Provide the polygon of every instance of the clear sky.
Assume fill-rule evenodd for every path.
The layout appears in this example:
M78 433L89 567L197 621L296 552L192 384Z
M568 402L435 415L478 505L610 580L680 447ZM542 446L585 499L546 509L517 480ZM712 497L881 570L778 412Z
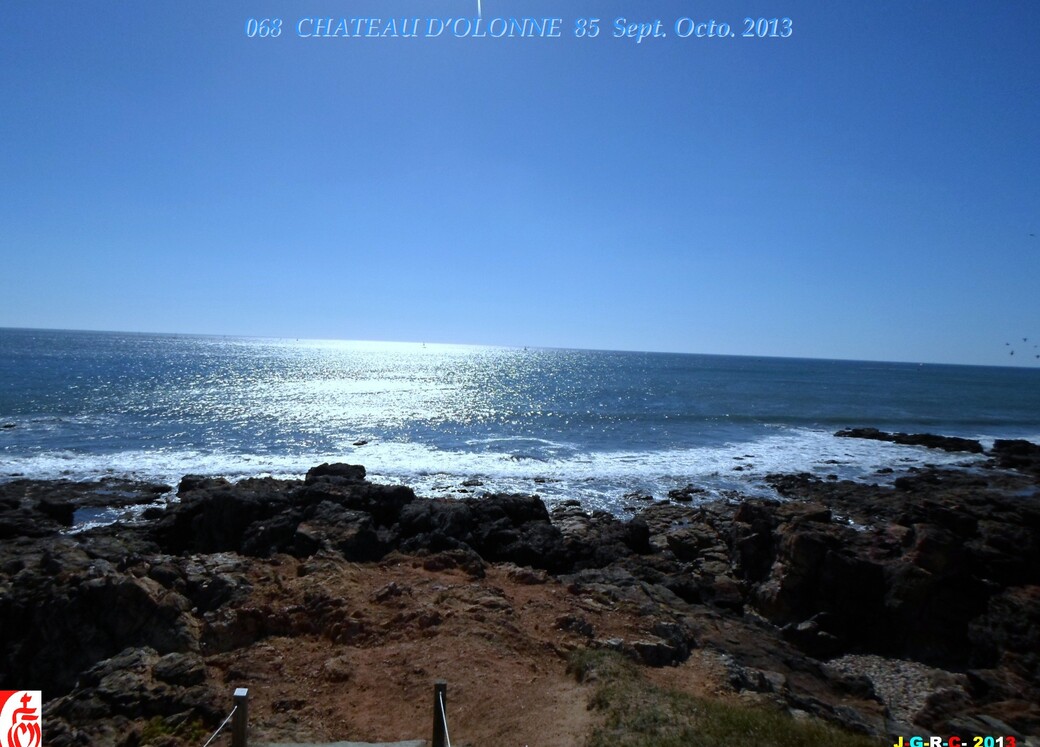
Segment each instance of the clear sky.
M980 2L741 0L481 0L485 23L497 17L562 17L561 38L299 38L297 24L307 18L418 18L424 34L430 18L474 17L477 0L221 0L2 0L0 18L0 326L447 342L995 364L1040 364L1040 154L1040 3L1031 0ZM677 38L675 20L729 21L737 38ZM790 38L741 38L746 18L791 18ZM612 38L616 18L661 22L665 38ZM282 18L278 39L248 38L248 18ZM599 38L576 39L572 28L581 17L602 18Z

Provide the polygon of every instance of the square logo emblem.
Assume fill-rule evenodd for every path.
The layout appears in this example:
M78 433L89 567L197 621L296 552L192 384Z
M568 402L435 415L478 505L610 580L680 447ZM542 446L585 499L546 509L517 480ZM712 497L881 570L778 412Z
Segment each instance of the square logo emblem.
M42 743L42 691L0 691L0 746L5 747L40 747Z

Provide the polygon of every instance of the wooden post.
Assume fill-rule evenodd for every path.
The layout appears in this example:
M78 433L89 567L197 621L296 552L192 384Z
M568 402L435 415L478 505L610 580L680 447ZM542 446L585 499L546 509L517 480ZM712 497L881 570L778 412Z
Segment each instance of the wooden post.
M445 713L447 699L446 695L447 687L447 683L442 680L435 681L434 692L434 715L433 728L432 747L446 747L446 739L447 729Z
M248 688L236 688L234 695L234 704L235 710L232 721L232 747L247 747L248 743L247 738L248 706Z

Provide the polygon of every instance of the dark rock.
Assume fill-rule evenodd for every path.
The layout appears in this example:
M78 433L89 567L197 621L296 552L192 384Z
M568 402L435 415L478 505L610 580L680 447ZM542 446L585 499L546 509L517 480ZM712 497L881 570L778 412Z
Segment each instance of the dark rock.
M767 693L773 691L774 683L771 679L766 677L763 671L752 667L744 666L738 663L731 657L724 657L729 685L738 692L746 692Z
M698 559L705 550L714 550L724 546L722 539L714 528L704 522L687 527L680 528L669 533L666 539L669 548L679 560L690 561Z
M995 664L999 661L1013 665L1015 671L1034 674L1040 703L1040 584L1006 588L989 599L984 613L973 620L969 627L968 636L976 651L976 661Z
M254 528L249 534L253 540L250 549L260 555L269 554L270 549L257 547L255 541L258 523L272 518L292 505L283 482L268 479L243 481L233 486L222 480L208 480L184 478L179 489L181 501L170 506L155 526L155 535L163 551L170 553L242 551L248 528Z
M676 574L662 579L661 582L671 592L684 601L691 604L698 604L705 600L706 594L702 593L702 584L700 579L687 574Z
M756 596L756 606L771 620L778 623L795 622L805 619L820 609L821 581L826 562L835 554L839 547L837 540L828 533L808 530L804 531L793 530L780 533L774 574L759 587Z
M184 579L184 575L180 568L172 562L167 562L159 561L150 566L148 570L148 576L162 584L165 588L181 591L185 588Z
M590 639L594 637L595 631L593 627L584 616L578 615L565 615L557 618L555 622L557 629L575 633Z
M984 449L977 440L928 434L887 433L874 428L855 428L838 431L835 436L840 437L857 438L890 442L904 445L923 446L953 452L983 453Z
M688 657L688 652L671 642L656 638L646 640L635 640L630 645L634 650L639 661L649 666L660 667L672 665L680 663Z
M548 570L557 570L565 566L564 540L560 530L551 524L545 504L536 496L501 494L455 501L442 499L415 502L405 506L401 513L399 528L403 550L410 552L421 550L436 552L465 546L475 551L485 560L495 562L505 561Z
M381 603L385 603L390 600L399 598L406 593L411 593L410 589L401 586L395 582L391 582L376 591L371 597L374 602Z
M207 623L202 641L202 650L209 654L220 653L240 649L272 636L284 636L303 632L300 626L296 626L288 613L284 611L277 611L268 606L240 606L233 608L224 608L214 614L207 617ZM315 616L308 620L310 633L329 629L324 618L320 616Z
M357 482L365 479L366 473L364 466L339 463L324 463L307 471L304 484L310 485L323 481L336 483L343 482Z
M508 578L513 582L524 585L538 585L547 583L549 578L548 574L539 569L534 569L517 567L510 569L507 573Z
M565 561L562 567L574 569L602 567L634 554L647 554L651 551L649 526L643 518L637 517L624 522L610 514L603 512L587 513L579 507L563 504L554 510L552 516L553 525L563 534Z
M377 560L383 557L390 548L383 544L375 531L371 516L364 512L347 509L334 503L326 501L307 511L306 519L297 526L294 541L295 554L299 556L311 555L322 549L334 550L349 560L360 562Z
M738 574L749 581L761 581L768 575L776 553L773 532L779 521L775 510L779 504L775 502L744 502L738 508L733 518L730 540Z
M678 502L691 502L696 497L706 495L707 491L703 488L689 484L684 487L668 491L668 497L672 500Z
M379 526L387 529L398 520L401 509L415 499L415 492L403 486L374 485L359 478L365 468L352 465L322 465L311 470L311 484L300 487L295 483L267 479L245 480L233 486L223 481L190 481L180 503L169 508L155 526L155 535L164 552L211 552L236 551L257 557L267 557L277 552L293 552L300 555L316 551L324 539L336 544L328 534L316 539L313 521L302 532L298 527L315 516L322 522L337 526L341 545L355 558L377 558L393 540L389 532L379 535ZM346 523L354 526L354 530L346 530Z
M1029 734L1040 734L1040 699L1035 677L1029 678L1027 673L1015 667L1002 666L998 668L982 670L971 670L967 672L968 684L965 695L959 702L960 709L934 707L929 717L920 719L922 723L951 721L961 718L968 706L973 712L984 711L1018 727L1014 730Z
M461 541L470 536L475 522L471 506L468 502L443 499L432 499L425 501L416 501L402 508L399 520L399 528L402 538L412 538L420 536L441 536Z
M29 676L60 697L79 681L75 702L64 698L53 720L58 744L116 743L116 732L77 733L80 724L98 718L127 720L149 712L170 720L189 710L206 673L199 656L233 650L269 636L318 635L335 644L361 645L382 633L352 614L347 601L324 593L317 584L302 604L285 609L249 594L257 557L296 553L301 577L343 561L376 559L393 550L417 555L411 562L434 572L458 568L479 579L487 562L508 562L513 583L545 582L556 573L590 616L623 608L647 616L638 640L590 640L655 667L684 660L696 644L724 653L733 687L759 692L793 708L873 734L884 732L883 710L867 682L830 671L816 659L852 652L898 656L966 672L963 687L930 700L918 723L938 734L965 725L1011 733L1035 733L1040 713L1040 519L1035 480L1028 472L927 467L901 476L896 488L800 475L771 475L767 478L785 501L652 502L629 522L564 500L550 514L537 495L498 495L420 501L408 487L369 484L361 467L328 465L312 470L308 482L257 479L232 483L190 476L180 481L180 503L171 504L154 523L63 534L62 524L83 501L155 499L148 488L74 487L72 483L0 484L0 639L0 673L13 681ZM401 586L379 603L400 608L399 629L432 630L449 617L430 609L410 610ZM557 627L594 639L593 626L578 612L557 619ZM993 452L1029 459L1031 446L1010 445ZM503 598L486 602L511 607Z
M185 475L181 480L177 488L178 495L183 496L188 493L199 490L212 490L230 487L231 484L225 478L213 478L197 475Z
M152 647L126 649L111 657L96 664L83 674L74 691L47 705L46 716L77 724L85 721L120 716L138 719L179 714L189 712L210 722L218 723L223 714L218 705L221 701L220 694L204 683L205 672L201 659L193 655L172 654L162 658ZM48 723L48 745L50 741L50 727Z
M635 491L624 494L623 499L627 501L633 501L648 502L653 501L653 496L641 491Z
M0 660L0 670L15 681L32 681L55 696L68 692L83 669L129 646L146 646L165 652L194 650L198 644L198 624L189 614L190 604L182 595L167 590L155 581L122 574L105 561L92 561L74 551L66 551L53 563L62 570L56 573L45 564L36 569L27 568L20 573L18 583L0 599L0 635L5 644Z
M972 576L950 575L940 576L907 562L895 562L887 567L885 573L886 591L883 608L888 615L884 625L874 631L875 639L882 648L892 653L906 655L933 665L954 668L970 662L967 630L969 622L983 612L989 592L985 584Z
M247 561L239 556L231 554L202 554L177 560L179 576L172 584L173 588L183 594L197 613L204 613L219 609L234 602L240 602L246 598L251 587L245 576Z
M83 509L109 509L151 503L160 492L169 492L169 486L114 479L107 479L95 482L17 480L0 484L0 538L47 536L74 525L77 511Z
M522 565L555 570L562 568L563 562L562 537L559 530L548 522L528 523L515 527L503 525L499 522L494 522L499 526L485 527L478 526L475 536L477 550L482 557L493 562L507 561Z
M373 484L366 481L324 476L315 480L311 484L292 492L293 504L303 507L316 505L323 502L335 503L347 509L369 513L376 525L388 527L398 522L403 508L417 499L414 492L406 486Z
M781 629L785 639L791 642L803 651L817 658L826 658L838 654L843 648L842 643L837 637L823 630L816 620L809 620L796 624L790 623Z
M863 675L853 675L841 673L831 673L824 669L824 672L828 674L829 681L840 691L864 699L877 701L879 699L872 682L869 678Z
M706 592L702 586L702 594L704 598L716 607L737 611L742 610L746 599L746 590L740 582L728 575L715 575L706 587Z
M933 472L925 472L927 473L899 477L894 480L894 485L897 490L909 492L913 492L939 485L940 481L940 477Z
M948 530L938 526L927 524L918 524L913 526L915 541L907 556L909 562L935 576L949 576L963 571L964 554L960 550L960 539Z
M998 465L1004 469L1012 469L1032 475L1040 478L1040 445L1020 439L1012 440L997 439L989 454L995 457Z
M480 579L486 576L485 564L482 558L469 546L460 543L458 547L440 552L427 557L423 561L423 567L430 571L439 571L459 568L467 573L471 578Z
M1009 574L991 547L988 560L973 549L978 540L965 541L975 526L982 527L970 514L919 499L912 512L922 518L930 516L943 524L917 523L899 531L891 525L866 533L828 521L829 515L813 505L745 503L733 517L747 520L733 522L731 551L738 571L752 585L749 596L759 613L783 628L788 639L810 654L823 656L838 653L853 645L882 653L908 656L942 666L963 666L971 662L967 639L968 623L982 614L993 587L986 577L992 573ZM1033 558L1031 544L1022 537L1026 557ZM1004 530L1014 536L1015 528L1006 525Z
M42 514L66 527L72 527L76 509L76 505L70 501L64 501L58 500L48 497L39 501L37 508Z
M170 684L188 687L200 684L206 681L206 669L202 658L196 654L175 652L162 657L153 665L153 674L157 679Z
M275 553L286 552L298 555L309 555L317 551L319 543L308 550L301 549L299 528L305 512L298 510L288 510L276 515L259 519L248 525L243 531L239 549L241 553L255 557L269 557Z

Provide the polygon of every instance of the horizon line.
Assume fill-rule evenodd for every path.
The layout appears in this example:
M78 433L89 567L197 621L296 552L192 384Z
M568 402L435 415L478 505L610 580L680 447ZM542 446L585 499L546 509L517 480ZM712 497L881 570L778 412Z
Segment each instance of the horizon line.
M720 353L665 350L643 350L639 349L541 345L533 344L524 345L477 342L449 342L438 340L402 340L318 337L202 332L177 332L52 327L14 327L0 325L0 331L54 332L174 337L234 338L238 339L307 342L326 342L378 344L455 346L496 348L509 350L562 351L659 355L670 355L803 361L886 364L912 366L952 366L974 368L992 368L1020 370L1040 369L1040 366L942 362L860 358L820 357L742 353Z

